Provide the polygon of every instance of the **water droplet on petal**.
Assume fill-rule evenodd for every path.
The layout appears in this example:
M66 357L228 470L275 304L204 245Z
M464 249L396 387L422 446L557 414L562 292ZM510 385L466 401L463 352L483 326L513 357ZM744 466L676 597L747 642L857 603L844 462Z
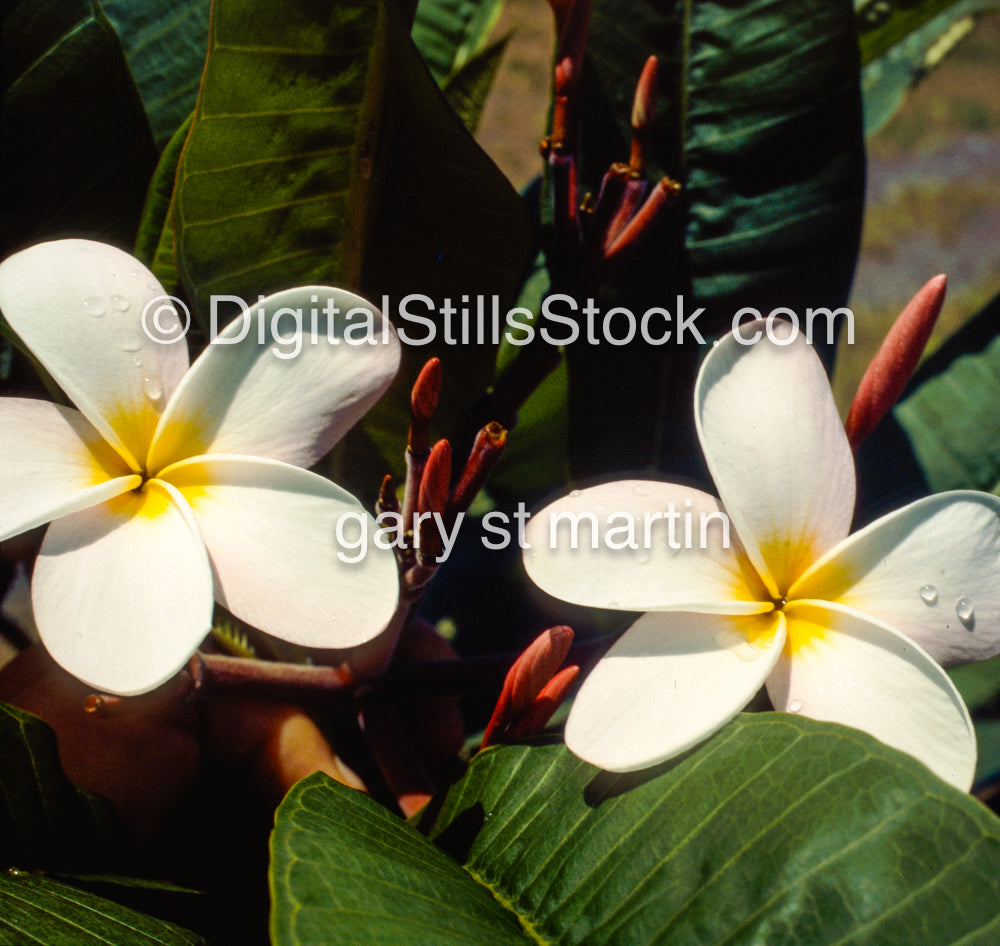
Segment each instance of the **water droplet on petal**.
M975 621L974 608L972 601L967 597L962 596L956 603L956 614L963 626L970 631L974 630Z
M111 303L114 309L120 312L125 312L129 310L130 305L127 299L119 295L111 295Z
M638 564L646 564L650 562L652 557L649 549L641 546L634 551L633 560Z
M131 360L135 367L141 367L143 363L141 358L137 356L133 356Z
M637 496L645 496L649 494L649 488L642 486L636 486L634 489L634 494Z
M622 607L618 600L612 600L608 602L607 607L613 609Z
M803 704L801 700L794 700L789 703L788 708L788 712L793 713L799 713L803 708Z
M577 497L581 495L582 491L578 489L574 489L568 494L572 497Z
M135 337L122 338L118 343L119 350L126 352L136 352L141 350L143 346L141 340Z
M88 315L95 318L100 317L106 312L106 306L104 300L99 297L89 297L83 300L82 304L84 312Z
M162 386L157 378L152 376L143 378L142 389L145 395L154 405L158 405L162 401L163 395L163 391Z
M922 601L929 606L936 604L938 597L938 592L935 586L930 584L924 584L919 590L919 595Z

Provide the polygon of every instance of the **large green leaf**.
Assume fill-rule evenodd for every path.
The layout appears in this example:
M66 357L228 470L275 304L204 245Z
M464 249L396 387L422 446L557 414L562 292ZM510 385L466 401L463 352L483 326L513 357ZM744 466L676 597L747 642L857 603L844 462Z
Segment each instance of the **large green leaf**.
M704 339L727 330L739 309L749 305L765 313L781 305L805 318L808 307L839 307L846 303L859 242L864 182L864 161L855 20L850 0L725 0L721 2L664 4L650 0L596 0L583 72L583 174L592 191L611 161L627 159L633 89L648 54L660 59L660 103L652 136L650 178L666 173L683 184L682 197L614 281L602 308L623 304L638 315L652 306L665 306L673 316L674 338L660 347L638 340L624 347L575 345L569 348L571 445L575 470L582 474L655 465L684 469L695 447L689 397ZM687 316L703 307L695 323L700 335L677 336L678 297Z
M4 253L39 240L72 234L129 246L133 240L148 181L156 161L156 152L141 101L130 74L119 40L97 3L90 0L25 0L5 6L3 24L4 91L2 166L6 203L1 226Z
M440 411L448 434L454 434L473 397L489 382L495 351L493 344L461 346L444 342L439 301L472 294L510 299L519 283L527 239L527 223L520 199L448 107L411 42L394 3L360 0L337 4L332 10L299 0L277 7L262 0L216 0L208 59L192 129L180 162L174 204L175 243L180 276L205 318L211 293L236 295L246 300L296 284L332 283L363 292L393 311L409 293L426 294L437 329L434 344L422 344L428 333L421 325L409 325L411 340L397 385L337 458L339 472L367 469L367 489L376 488L380 466L398 471L408 416L408 388L426 358L443 357L445 384ZM417 302L410 311L423 314L428 308Z
M113 815L109 804L76 788L62 772L54 732L41 719L0 702L0 862L6 866L60 868L85 863L92 869L101 863L113 838Z
M132 74L143 100L157 146L162 148L194 108L206 53L211 0L144 0L143 4L128 0L101 0L103 10L120 36Z
M0 943L15 946L142 946L194 946L206 942L195 933L42 875L35 875L19 870L0 873Z
M386 816L375 803L317 775L297 785L279 810L272 842L273 935L276 944L495 942L749 944L905 943L909 946L993 943L1000 932L1000 822L976 801L946 786L918 763L853 730L777 713L739 717L710 742L673 765L630 776L610 776L574 758L562 745L507 746L478 755L463 778L425 813L420 827L458 863L445 862L411 828Z

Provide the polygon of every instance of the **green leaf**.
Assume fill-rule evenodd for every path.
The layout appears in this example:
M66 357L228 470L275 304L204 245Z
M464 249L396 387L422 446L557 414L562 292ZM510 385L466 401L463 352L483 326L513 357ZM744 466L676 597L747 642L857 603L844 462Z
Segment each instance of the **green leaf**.
M1000 492L1000 413L996 410L1000 400L1000 336L981 351L958 356L944 370L924 382L893 410L894 415L907 437L931 492L967 488Z
M25 0L8 6L3 22L5 71L2 174L7 200L2 220L4 253L40 240L70 233L124 245L131 245L156 154L145 113L117 36L96 3L85 0Z
M855 730L782 714L742 715L708 743L675 763L647 772L615 777L575 759L562 745L524 745L493 748L476 757L464 777L424 813L420 827L458 863L443 861L413 830L384 814L374 802L317 775L299 784L278 811L273 843L274 943L595 942L726 944L867 942L935 946L992 943L1000 931L1000 822L978 802L947 786L920 764ZM436 921L442 938L431 938L421 924ZM452 931L465 922L464 936Z
M148 266L154 266L158 249L162 241L164 230L171 226L170 213L177 169L186 139L194 117L192 112L177 129L162 152L150 184L135 246L135 256ZM176 268L174 268L172 283L176 284ZM169 280L171 274L166 274Z
M442 89L446 99L470 133L476 133L484 107L508 42L508 37L504 37L478 51L444 81Z
M119 35L134 79L142 98L157 147L162 148L194 108L206 53L211 2L207 0L187 0L181 4L173 0L144 0L143 4L129 0L100 0L103 10Z
M875 11L887 9L884 0L875 0L859 6L859 24L863 67L862 82L866 135L873 135L889 120L903 101L906 91L914 86L941 62L954 45L972 30L979 15L997 8L996 0L928 0L916 5L896 6L880 26L869 27Z
M318 773L296 784L279 808L271 840L272 942L277 946L303 944L356 946L361 943L418 943L422 946L530 943L513 915L486 888L418 832L366 796Z
M689 397L698 364L712 337L728 331L737 312L751 306L764 313L787 306L804 319L810 307L835 309L846 304L859 242L864 186L864 162L855 20L849 1L809 0L664 4L651 0L596 0L582 77L582 135L584 183L595 193L604 168L629 156L630 116L635 85L648 54L659 56L660 94L651 139L649 177L668 175L684 185L681 196L602 295L602 311L621 304L639 316L651 307L666 307L672 324L655 321L657 335L666 327L674 333L664 345L651 345L640 339L618 348L579 343L569 347L571 448L574 471L580 475L657 466L690 472L691 456L698 456ZM698 333L679 331L681 314L692 322Z
M0 863L22 867L64 868L81 863L93 868L107 853L113 840L113 811L107 802L76 788L62 772L55 735L48 725L33 715L5 704L0 704Z
M50 878L16 870L0 873L0 944L51 946L193 946L206 942L194 933Z
M441 85L483 46L503 7L503 0L419 0L411 33L435 80Z
M332 283L362 292L394 314L404 298L417 292L428 299L411 304L411 314L432 314L436 339L430 344L423 324L408 324L411 339L397 383L332 461L344 485L367 494L379 486L371 469L399 472L409 413L409 388L427 357L442 357L445 381L439 411L442 436L455 436L475 396L489 383L496 346L447 343L440 303L450 298L458 306L463 295L498 296L500 306L514 294L520 280L528 239L527 217L520 199L444 101L404 29L395 5L363 0L337 4L332 13L305 0L295 0L278 8L261 0L218 0L213 19L208 61L191 132L180 161L173 217L178 265L185 286L205 320L211 294L233 294L247 300L293 285Z

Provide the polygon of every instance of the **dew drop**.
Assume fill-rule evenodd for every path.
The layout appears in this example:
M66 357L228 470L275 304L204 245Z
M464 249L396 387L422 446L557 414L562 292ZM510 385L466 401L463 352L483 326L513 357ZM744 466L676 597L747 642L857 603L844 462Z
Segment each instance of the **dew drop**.
M163 391L162 386L157 378L152 376L143 378L142 387L143 392L148 399L155 405L159 404L163 397Z
M634 495L641 497L649 495L649 488L642 486L636 486L634 489Z
M937 603L938 597L938 592L935 586L930 584L924 584L919 590L919 595L922 601L929 606Z
M612 600L608 602L607 607L613 609L621 607L621 603L617 600Z
M142 343L138 338L132 337L122 339L118 343L118 349L124 352L136 352L142 349Z
M119 295L111 295L111 303L114 309L120 312L125 312L129 310L130 305L127 299Z
M83 309L86 314L95 318L101 317L106 311L106 306L103 300L98 296L85 298L82 303Z
M633 560L639 565L650 563L652 556L650 550L647 548L641 546L634 551Z
M582 491L578 489L573 489L569 494L570 497L577 497L581 495Z
M802 711L803 705L802 701L798 700L794 700L789 703L788 710L791 713L798 713Z
M973 631L975 623L974 607L970 598L962 596L956 603L956 614L963 626L968 630Z
M131 360L132 360L133 365L137 368L141 367L143 363L141 357L133 356Z

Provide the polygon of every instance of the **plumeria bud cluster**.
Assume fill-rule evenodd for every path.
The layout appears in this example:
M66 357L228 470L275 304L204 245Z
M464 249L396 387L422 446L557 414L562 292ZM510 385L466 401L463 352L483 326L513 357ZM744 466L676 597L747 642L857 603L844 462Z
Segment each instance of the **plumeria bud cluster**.
M560 38L555 68L552 131L541 143L541 152L548 165L551 186L553 226L548 248L549 262L554 281L584 294L595 291L679 193L680 185L666 177L650 188L646 170L650 133L656 100L657 58L649 57L638 82L631 115L632 141L629 163L615 162L607 171L595 200L588 193L581 203L578 192L577 128L579 109L579 83L587 30L589 25L590 0L578 0L574 3L553 4Z
M575 634L568 626L557 626L547 630L534 640L517 659L508 671L494 711L485 731L482 748L510 739L522 738L540 731L547 723L568 694L579 673L579 667L574 665L560 669L569 652Z
M437 406L441 385L440 359L432 358L425 365L415 381L411 395L411 416L406 453L406 477L402 501L397 499L393 478L387 475L383 481L377 506L378 513L402 511L403 523L416 523L417 535L411 531L396 552L404 594L417 595L434 573L442 548L441 529L450 530L460 515L466 511L496 465L505 447L507 432L499 423L491 422L478 432L469 455L456 484L452 488L452 450L448 441L441 439L430 448L430 424Z

